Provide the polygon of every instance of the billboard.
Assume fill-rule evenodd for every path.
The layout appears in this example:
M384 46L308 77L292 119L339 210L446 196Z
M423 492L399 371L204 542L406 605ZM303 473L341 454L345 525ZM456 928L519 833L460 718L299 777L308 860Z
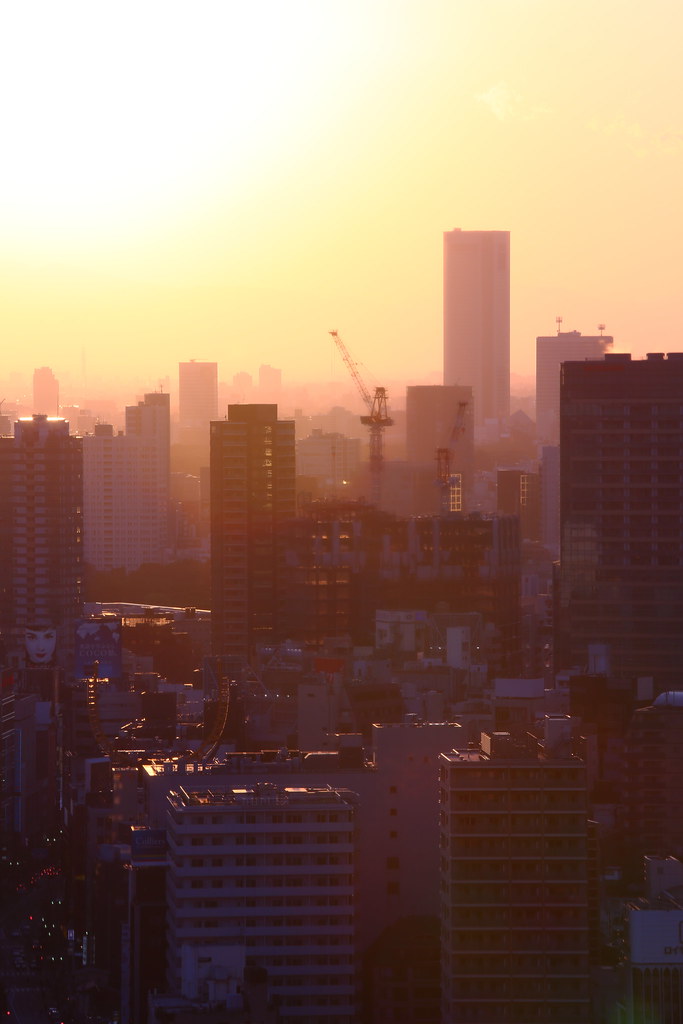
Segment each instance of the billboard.
M27 664L31 666L46 666L52 663L57 642L57 632L55 627L51 625L31 626L26 628L24 638Z
M98 677L116 679L122 676L121 634L121 619L114 616L98 616L77 621L75 632L75 678L88 678L92 673L93 662L98 662Z

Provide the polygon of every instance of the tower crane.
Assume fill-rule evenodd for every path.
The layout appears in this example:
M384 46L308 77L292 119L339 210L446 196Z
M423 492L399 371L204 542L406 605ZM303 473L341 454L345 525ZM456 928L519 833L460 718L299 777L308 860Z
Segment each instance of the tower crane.
M357 365L350 355L345 344L336 330L330 330L330 334L338 348L346 365L367 408L368 414L360 417L361 423L369 427L370 443L371 498L374 505L379 506L381 498L381 484L383 460L383 434L385 427L393 425L393 420L388 414L386 388L376 387L372 396L359 372Z
M455 421L450 434L447 447L437 448L436 452L437 470L437 484L440 489L440 510L442 515L455 511L463 511L462 490L462 472L452 472L451 459L454 447L465 430L467 410L469 405L468 401L459 401Z

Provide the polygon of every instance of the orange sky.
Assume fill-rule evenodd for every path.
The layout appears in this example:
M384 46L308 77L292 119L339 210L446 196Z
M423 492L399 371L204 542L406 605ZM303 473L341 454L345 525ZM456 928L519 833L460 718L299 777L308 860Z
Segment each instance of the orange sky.
M681 350L681 228L683 165L682 64L683 7L673 0L346 0L161 3L27 3L6 6L0 18L1 149L0 178L0 328L3 344L2 375L49 364L59 377L79 376L85 349L89 382L127 378L137 392L153 386L187 358L218 359L221 380L265 362L282 368L285 380L348 379L326 332L337 327L372 383L440 379L442 231L455 227L512 231L512 371L533 373L535 335L553 332L559 314L565 329L593 333L602 320L622 351Z

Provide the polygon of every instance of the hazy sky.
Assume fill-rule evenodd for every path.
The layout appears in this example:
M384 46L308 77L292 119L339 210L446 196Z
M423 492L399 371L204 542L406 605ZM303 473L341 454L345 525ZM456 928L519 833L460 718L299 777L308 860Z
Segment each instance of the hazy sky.
M4 373L47 364L59 375L80 374L84 349L89 381L136 377L149 387L187 358L218 359L221 380L265 362L282 368L285 379L347 379L327 332L336 327L373 384L401 378L423 380L441 374L442 231L453 228L511 230L513 371L533 372L535 335L554 332L557 314L566 328L593 334L602 320L622 351L681 350L683 132L682 7L679 0L253 0L210 2L31 3L5 4L0 15L0 325Z

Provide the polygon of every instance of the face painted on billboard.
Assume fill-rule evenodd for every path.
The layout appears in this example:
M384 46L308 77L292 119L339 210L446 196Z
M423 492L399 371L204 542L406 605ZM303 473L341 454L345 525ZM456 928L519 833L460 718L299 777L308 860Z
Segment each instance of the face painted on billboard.
M30 663L36 665L47 665L52 661L55 651L57 635L55 626L36 628L27 628L25 634L25 643L27 658Z

